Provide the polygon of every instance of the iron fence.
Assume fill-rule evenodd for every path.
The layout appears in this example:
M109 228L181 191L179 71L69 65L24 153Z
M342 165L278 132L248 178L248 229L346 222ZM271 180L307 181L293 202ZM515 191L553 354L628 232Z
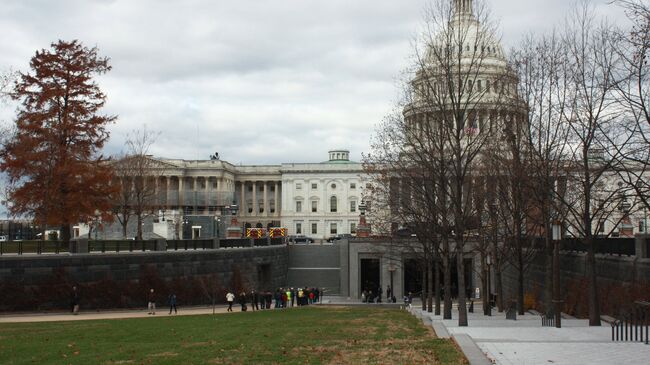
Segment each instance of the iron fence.
M647 346L649 343L650 311L650 302L644 301L637 301L629 312L622 315L616 320L611 323L612 331L612 341L644 342Z
M200 250L215 249L214 243L214 239L195 239L193 240L166 240L166 247L158 247L158 241L154 240L96 240L88 241L88 253L96 253L145 252L163 250L172 250L176 251L183 250ZM79 243L74 241L70 243L66 243L62 241L0 241L0 255L47 254L76 253L80 252ZM240 239L230 239L220 240L219 248L226 248L257 247L268 246L269 242L266 238L253 240L246 238ZM284 244L283 238L271 238L270 245L280 245Z
M542 326L545 327L555 327L555 315L553 312L549 312L545 314L542 314L541 316L542 322Z
M37 241L6 241L0 242L0 255L7 254L16 254L20 255L25 254L62 253L68 253L68 245L63 243L62 241L47 241L39 240Z
M636 254L636 246L634 238L594 238L593 241L595 253L599 254L622 255L632 256ZM581 252L586 252L588 249L588 245L578 238L564 238L561 243L561 249L566 251Z
M247 238L243 238L239 239L229 239L221 240L220 243L220 248L226 248L247 247L251 247L251 240Z

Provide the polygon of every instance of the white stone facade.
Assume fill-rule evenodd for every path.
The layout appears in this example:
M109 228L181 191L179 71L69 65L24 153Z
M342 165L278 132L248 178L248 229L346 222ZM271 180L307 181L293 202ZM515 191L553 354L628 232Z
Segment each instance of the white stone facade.
M284 163L280 165L234 165L224 161L213 160L193 161L154 158L160 167L156 178L158 193L152 209L168 218L177 217L177 231L182 230L183 217L216 217L225 214L224 207L234 204L238 206L237 223L241 228L256 227L286 227L290 235L301 234L319 240L342 234L354 234L359 220L359 206L363 197L363 191L369 179L365 178L362 163L349 161L349 150L333 150L328 152L329 159L321 163ZM212 229L203 229L198 236L207 237L213 235Z

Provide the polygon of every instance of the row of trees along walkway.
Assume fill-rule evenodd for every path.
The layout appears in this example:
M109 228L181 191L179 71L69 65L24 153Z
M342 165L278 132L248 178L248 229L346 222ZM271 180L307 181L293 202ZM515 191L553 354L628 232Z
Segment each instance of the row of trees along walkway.
M547 265L545 307L550 310L552 259L551 223L557 221L588 246L589 316L591 325L601 325L593 243L595 235L609 236L627 220L632 210L648 208L648 180L643 177L650 160L647 60L650 38L650 12L647 5L639 1L619 1L634 24L633 29L620 29L595 17L588 3L576 6L563 25L550 34L529 35L507 56L502 48L485 3L471 0L434 0L426 10L426 23L413 51L414 65L406 70L401 101L377 128L368 154L364 155L365 169L375 178L367 200L371 202L374 228L392 236L399 227L408 227L418 240L393 240L390 245L403 245L396 252L411 251L421 264L423 275L423 295L431 312L435 297L435 312L440 313L439 265L444 273L444 318L451 319L451 261L455 258L459 289L465 287L464 255L468 252L480 253L481 267L479 274L485 284L490 273L488 262L493 263L499 309L503 309L501 274L506 263L518 271L517 307L523 315L525 273L535 250L534 241L543 238ZM459 325L467 325L466 293L458 290Z

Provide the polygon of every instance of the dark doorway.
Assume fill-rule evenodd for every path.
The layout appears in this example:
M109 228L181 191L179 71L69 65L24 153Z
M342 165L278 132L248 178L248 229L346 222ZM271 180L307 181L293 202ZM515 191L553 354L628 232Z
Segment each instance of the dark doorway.
M404 295L407 295L410 291L414 296L418 296L422 289L422 271L416 259L406 259L404 262Z
M376 294L378 288L380 284L380 259L360 259L360 276L361 290L371 291Z
M257 274L258 286L258 290L268 290L272 289L271 284L271 268L270 264L263 264L257 266Z
M405 295L411 292L414 296L419 297L422 290L422 269L420 263L415 259L406 259L404 262L404 293ZM473 293L472 259L464 259L465 285L467 298L470 298ZM452 257L450 260L451 266L451 287L452 297L455 299L458 295L458 278L456 258ZM439 268L440 272L439 276L441 292L444 290L444 270L441 263Z

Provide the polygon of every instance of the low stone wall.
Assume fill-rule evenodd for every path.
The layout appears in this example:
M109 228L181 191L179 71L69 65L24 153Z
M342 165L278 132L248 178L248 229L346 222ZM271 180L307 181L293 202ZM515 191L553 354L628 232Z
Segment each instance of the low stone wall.
M650 259L632 256L596 255L596 267L598 278L598 287L601 309L602 313L615 315L635 300L650 300ZM561 284L562 296L565 300L564 312L586 318L588 312L588 304L587 300L588 280L586 273L586 253L561 252ZM525 282L526 304L541 309L544 301L545 273L545 255L540 251L534 257L531 264L525 274ZM517 277L517 271L511 266L507 266L503 272L504 298L508 300L516 297Z
M218 302L225 301L225 290L270 289L286 285L287 267L287 246L186 251L78 254L42 255L36 256L4 256L0 258L0 311L64 309L69 307L72 285L78 286L81 297L82 308L125 308L145 306L149 289L154 287L159 305L166 305L168 295L173 292L177 295L179 304L211 304L213 297Z

